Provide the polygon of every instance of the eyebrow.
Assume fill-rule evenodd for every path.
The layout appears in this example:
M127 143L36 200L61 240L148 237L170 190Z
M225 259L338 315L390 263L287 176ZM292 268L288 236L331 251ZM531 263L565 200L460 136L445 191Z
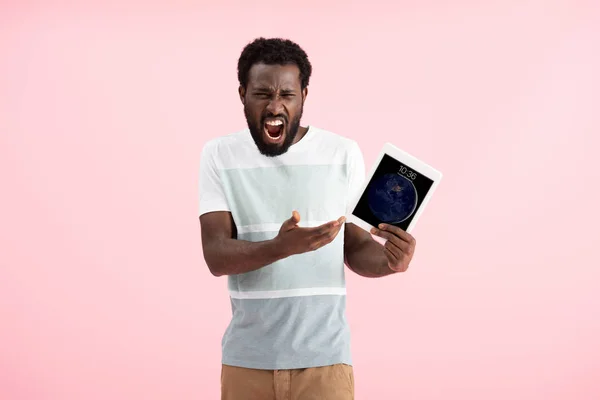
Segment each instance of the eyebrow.
M268 87L260 86L259 87L253 88L253 92L272 92L272 89ZM293 93L297 91L294 89L281 89L281 92L284 93Z

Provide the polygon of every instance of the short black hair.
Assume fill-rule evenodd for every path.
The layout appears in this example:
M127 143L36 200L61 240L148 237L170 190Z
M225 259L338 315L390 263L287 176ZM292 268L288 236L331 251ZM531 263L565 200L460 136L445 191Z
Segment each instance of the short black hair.
M312 67L309 61L306 53L299 45L288 39L276 38L272 38L268 39L260 37L245 46L239 58L237 67L238 73L238 79L241 86L246 88L248 83L248 77L249 71L254 64L261 63L269 65L283 65L296 64L300 71L301 88L304 89L308 86L312 71Z

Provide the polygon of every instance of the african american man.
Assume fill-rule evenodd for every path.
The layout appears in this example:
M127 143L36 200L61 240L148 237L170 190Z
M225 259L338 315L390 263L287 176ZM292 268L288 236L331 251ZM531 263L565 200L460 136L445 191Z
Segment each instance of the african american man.
M354 379L350 346L350 334L346 314L345 265L357 274L367 277L381 277L406 270L414 253L415 241L412 236L394 226L384 226L369 232L347 222L344 218L365 177L363 157L357 142L314 126L301 126L301 119L312 68L304 49L290 40L258 38L244 47L238 61L239 96L248 126L244 130L207 141L202 151L201 158L199 211L204 259L213 276L226 276L233 315L222 339L221 400L306 400L310 399L345 400L354 398ZM383 246L371 234L382 237Z

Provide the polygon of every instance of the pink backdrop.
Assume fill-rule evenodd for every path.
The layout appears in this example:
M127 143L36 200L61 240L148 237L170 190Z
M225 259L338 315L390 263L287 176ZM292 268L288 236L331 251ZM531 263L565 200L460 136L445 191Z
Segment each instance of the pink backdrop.
M379 281L349 275L349 319L352 326L357 399L531 399L600 399L600 294L598 155L600 148L600 12L594 1L397 2L392 8L385 0L361 2L220 3L114 1L80 6L27 2L2 2L0 14L0 398L8 400L218 399L221 339L230 315L225 278L213 278L203 262L197 213L199 151L206 140L244 127L245 121L237 95L236 60L243 46L257 35L289 37L301 43L315 66L303 121L358 140L369 168L383 142L390 141L441 169L446 176L416 228L417 253L409 272Z

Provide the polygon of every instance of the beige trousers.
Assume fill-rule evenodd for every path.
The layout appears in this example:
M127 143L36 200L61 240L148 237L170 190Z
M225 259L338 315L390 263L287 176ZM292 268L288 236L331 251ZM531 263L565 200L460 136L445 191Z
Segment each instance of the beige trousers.
M354 378L352 366L344 364L337 364L329 366L290 370L259 370L223 365L221 377L221 400L354 400Z

